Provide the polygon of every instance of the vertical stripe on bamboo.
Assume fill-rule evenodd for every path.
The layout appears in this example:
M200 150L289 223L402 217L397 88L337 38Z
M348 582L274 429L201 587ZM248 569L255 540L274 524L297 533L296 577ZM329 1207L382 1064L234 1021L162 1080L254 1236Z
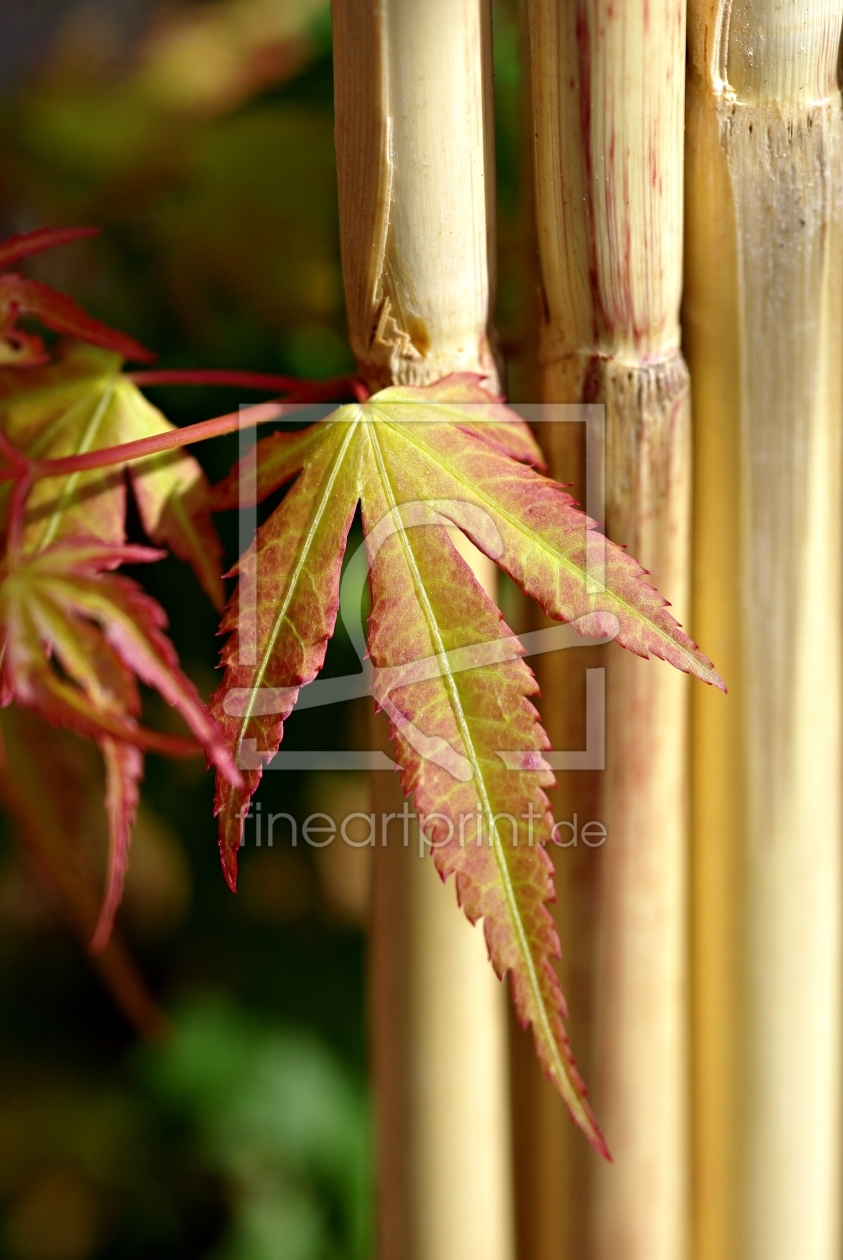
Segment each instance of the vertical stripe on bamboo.
M679 345L678 311L681 291L685 14L680 0L531 0L532 77L536 123L537 210L545 313L543 336L543 396L548 402L602 402L606 409L606 527L611 538L629 545L684 620L688 591L690 483L689 388ZM562 1202L555 1241L540 1240L529 1260L553 1256L574 1260L676 1260L687 1253L686 849L687 845L687 681L656 662L643 662L611 647L594 651L607 669L607 771L560 776L558 817L599 818L609 831L605 847L593 854L561 852L556 859L563 944L563 978L570 1002L590 1007L578 1024L574 1007L572 1037L616 1163L604 1168L557 1127ZM570 721L558 715L577 692L583 653L566 653L542 679L554 747L573 747ZM570 448L579 438L560 424L553 457L556 471L571 480Z
M839 0L694 0L690 14L691 75L688 106L688 252L685 321L695 409L694 631L717 661L732 691L726 706L695 690L693 714L694 818L694 1043L697 1260L837 1260L840 1244L841 728L841 445L843 354L843 134L837 67L843 5Z

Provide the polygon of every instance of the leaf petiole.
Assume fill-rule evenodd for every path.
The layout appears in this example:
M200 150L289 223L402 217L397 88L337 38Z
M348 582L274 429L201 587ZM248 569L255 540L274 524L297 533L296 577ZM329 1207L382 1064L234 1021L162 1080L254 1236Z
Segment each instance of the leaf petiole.
M357 382L347 378L339 378L308 386L291 394L282 402L262 403L189 426L134 441L62 458L37 460L30 460L10 444L5 436L0 437L0 454L9 461L9 466L0 470L0 480L21 480L25 472L32 482L47 477L62 476L89 471L141 459L167 450L176 449L236 431L283 418L291 414L300 406L319 401L330 401L345 393L357 393Z

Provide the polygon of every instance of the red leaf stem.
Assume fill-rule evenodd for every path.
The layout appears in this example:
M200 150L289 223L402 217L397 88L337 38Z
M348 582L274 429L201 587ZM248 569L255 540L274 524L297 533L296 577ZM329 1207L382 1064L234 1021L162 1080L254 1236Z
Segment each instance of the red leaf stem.
M242 387L249 389L289 392L313 384L305 379L287 376L243 371L208 369L154 369L127 373L127 378L140 387L171 385L204 385Z
M114 352L124 359L145 362L154 361L157 356L134 339L111 328L90 316L68 296L57 292L40 282L12 273L1 273L0 278L0 310L4 325L4 336L22 337L14 326L19 317L34 317L53 331L73 337Z
M0 267L6 267L27 256L82 238L98 235L100 229L93 227L65 227L56 229L44 228L10 237L0 245Z
M7 460L12 467L8 470L0 470L0 475L5 479L13 478L20 475L29 469L30 459L11 442L4 430L0 426L0 455Z
M28 469L20 470L12 492L9 514L9 519L7 537L7 547L10 560L13 565L19 562L22 552L24 521L28 496L31 490L33 482L32 474Z
M339 380L320 383L291 395L282 402L263 403L189 426L135 441L63 458L30 461L29 470L33 480L47 477L62 476L125 463L169 450L179 448L233 432L240 428L247 428L294 415L298 408L312 402L333 400L339 394L353 392L353 382L346 377ZM9 480L20 474L0 469L0 480Z

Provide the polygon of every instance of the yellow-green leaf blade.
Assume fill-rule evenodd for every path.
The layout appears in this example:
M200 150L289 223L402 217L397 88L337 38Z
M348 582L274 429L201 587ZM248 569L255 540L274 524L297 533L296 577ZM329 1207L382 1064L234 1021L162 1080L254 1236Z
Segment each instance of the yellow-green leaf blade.
M522 1022L532 1024L540 1060L568 1104L573 1118L600 1152L608 1154L574 1063L563 1024L566 1005L551 961L559 956L559 940L545 904L553 895L552 868L544 848L553 828L544 789L554 781L540 754L549 746L529 697L537 691L532 675L520 660L518 644L433 515L416 509L406 521L397 505L377 426L369 428L374 455L361 493L373 595L368 646L375 670L375 695L389 715L406 792L412 791L442 877L454 874L460 903L473 923L482 917L491 960L499 977L509 973L516 1009ZM509 770L500 754L517 749L524 769Z
M219 837L223 868L230 886L236 883L237 855L244 827L244 811L261 778L263 766L278 749L287 717L294 707L300 689L320 671L339 607L339 583L346 540L359 497L359 423L340 419L335 424L321 426L299 476L281 504L261 529L239 566L240 582L222 623L222 630L231 633L221 655L226 675L211 701L211 709L221 726L232 754L243 774L244 787L238 790L219 776L215 809L220 818Z

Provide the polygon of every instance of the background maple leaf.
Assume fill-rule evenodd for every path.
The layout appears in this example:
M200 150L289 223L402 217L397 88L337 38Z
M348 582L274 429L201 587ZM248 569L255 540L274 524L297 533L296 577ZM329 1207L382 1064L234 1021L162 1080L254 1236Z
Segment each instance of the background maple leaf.
M103 544L92 538L58 540L27 561L5 571L0 588L0 698L5 706L13 702L33 709L54 724L66 726L98 741L107 769L106 804L109 821L110 852L108 882L102 912L92 940L92 949L105 947L121 894L143 767L142 747L175 754L193 749L191 743L140 726L141 701L137 680L157 690L178 712L220 773L237 783L241 780L214 720L208 716L191 681L180 671L174 649L163 631L167 621L164 612L133 580L109 572L122 563L140 563L161 558L161 554L142 547Z
M206 505L208 486L199 463L183 450L175 450L132 462L126 472L115 466L38 481L28 497L23 536L24 552L33 552L62 537L88 535L117 545L126 540L126 478L128 474L144 529L152 541L163 545L192 565L202 585L216 607L221 608L224 599L220 570L221 548ZM123 361L112 353L79 342L66 344L56 362L26 372L0 370L0 422L8 439L28 457L46 459L79 454L171 431L173 427L121 370Z
M301 1260L367 1258L370 1194L365 1181L367 1132L363 1062L362 910L339 922L323 892L340 845L316 855L277 836L275 848L244 853L238 899L229 896L208 854L214 830L202 758L150 758L118 931L177 1029L172 1047L139 1060L133 1029L97 978L111 959L117 936L90 967L17 857L29 851L6 796L0 828L0 1059L4 1084L0 1090L0 1216L4 1239L19 1238L24 1220L34 1220L42 1248L69 1249L61 1186L77 1190L96 1252L189 1260L238 1245L261 1259L306 1223ZM202 365L317 378L350 371L339 263L328 12L321 0L224 0L223 4L145 3L11 0L0 58L0 235L32 225L89 222L104 225L103 236L11 264L161 351L166 370ZM181 661L203 695L214 686L217 617L179 561L146 566L142 583L168 610ZM55 742L82 742L16 705L0 714L3 723L30 718L36 731L22 755L9 735L9 769L39 828L69 858L77 834L67 800L48 796L49 768L31 777L20 772L30 758L53 759ZM312 775L272 775L264 781L263 807L365 809L366 777L346 772L317 781ZM251 392L157 387L147 394L169 420L184 425L239 406ZM297 1118L289 1152L280 1147L293 1115L278 1092L273 1048L289 1023L308 1031L308 1050L284 1071ZM101 757L91 745L92 778L82 827L92 847L89 880L102 882L104 833L89 824L102 813ZM353 739L349 706L312 712L308 737L317 747ZM200 990L216 994L217 1022L183 1020L175 1000ZM351 1120L331 1079L312 1069L315 1045L360 1099ZM216 481L236 457L236 441L203 446L198 457ZM91 893L80 940L89 943L99 909ZM171 730L164 707L148 696L150 723ZM159 911L179 889L179 911L165 923ZM253 24L249 57L238 34L245 20ZM233 562L236 530L219 521ZM331 647L341 663L350 650L338 635ZM142 542L130 499L130 538ZM186 99L203 86L213 101ZM338 1126L356 1138L336 1145ZM340 807L338 791L359 803Z
M88 343L109 349L124 358L144 362L151 362L157 357L132 338L107 326L89 315L69 297L36 280L11 273L0 274L0 364L26 367L47 362L50 356L38 334L21 330L17 325L21 317L33 317L53 331L83 339ZM0 267L4 267L31 255L96 233L98 229L69 227L61 229L39 229L12 237L0 243Z

